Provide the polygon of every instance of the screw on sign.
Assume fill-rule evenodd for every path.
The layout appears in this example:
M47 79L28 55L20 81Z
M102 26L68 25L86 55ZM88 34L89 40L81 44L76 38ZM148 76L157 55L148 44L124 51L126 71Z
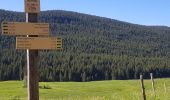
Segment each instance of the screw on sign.
M25 0L25 12L28 13L39 13L40 11L40 0Z

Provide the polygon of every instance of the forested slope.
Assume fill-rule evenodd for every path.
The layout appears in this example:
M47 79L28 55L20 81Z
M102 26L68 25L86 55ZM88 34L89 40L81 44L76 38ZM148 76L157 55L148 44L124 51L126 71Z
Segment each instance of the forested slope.
M95 16L78 13L74 12L62 11L56 10L58 11L49 11L41 12L39 19L39 22L43 22L50 23L51 36L59 36L63 37L64 41L63 51L40 51L40 61L39 65L40 77L40 81L90 81L94 80L117 79L131 79L138 78L140 73L144 73L145 77L149 77L148 73L153 72L156 77L170 77L170 64L169 60L170 54L170 28L163 26L145 26L133 24L116 20ZM26 51L15 51L15 37L12 37L0 35L0 80L18 80L23 78L26 65ZM25 21L25 17L24 13L15 12L0 10L0 23L3 21L17 21L21 22Z

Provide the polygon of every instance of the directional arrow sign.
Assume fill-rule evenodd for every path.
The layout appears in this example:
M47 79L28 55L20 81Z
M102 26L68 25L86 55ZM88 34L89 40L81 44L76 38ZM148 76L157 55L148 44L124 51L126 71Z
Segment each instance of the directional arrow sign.
M25 12L28 13L39 13L40 11L40 0L25 0Z
M3 23L2 24L2 34L7 35L41 35L39 36L47 35L45 36L49 35L49 24L45 23L33 23L17 22L5 22Z
M16 40L16 48L19 49L24 50L28 49L33 50L61 50L62 48L62 38L50 37L17 37Z

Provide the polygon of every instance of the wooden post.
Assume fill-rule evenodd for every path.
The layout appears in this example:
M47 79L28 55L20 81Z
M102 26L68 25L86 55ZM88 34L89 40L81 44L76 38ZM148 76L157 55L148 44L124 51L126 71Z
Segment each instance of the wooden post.
M38 50L27 50L27 78L28 94L28 100L39 100L39 80L38 76L39 78L38 69ZM26 13L26 22L28 22L37 23L38 21L38 14L36 13ZM34 37L32 36L26 36L29 37Z
M146 100L145 89L143 79L143 75L140 75L141 87L142 92L143 100Z
M164 80L164 87L165 95L167 92L166 82Z
M155 98L156 96L155 88L154 84L153 73L150 73L151 80L152 84L152 88L154 96Z

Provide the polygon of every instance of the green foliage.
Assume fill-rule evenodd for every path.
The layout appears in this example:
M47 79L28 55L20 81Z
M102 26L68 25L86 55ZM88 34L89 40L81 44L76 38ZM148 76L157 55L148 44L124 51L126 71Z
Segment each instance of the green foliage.
M111 19L77 13L73 12L61 11L46 11L41 13L39 18L39 22L43 22L50 23L51 33L50 35L63 37L64 40L63 51L46 51L46 50L39 52L40 57L39 70L40 77L40 81L89 81L100 80L123 79L137 79L140 73L144 74L146 79L149 77L149 73L152 72L157 77L170 77L170 64L169 60L170 54L170 28L161 26L160 27L146 26L137 25L123 22ZM19 51L15 50L15 37L12 37L0 35L0 80L23 80L26 70L26 51ZM9 11L0 10L0 23L3 21L15 21L24 22L25 18L24 13L13 12Z

